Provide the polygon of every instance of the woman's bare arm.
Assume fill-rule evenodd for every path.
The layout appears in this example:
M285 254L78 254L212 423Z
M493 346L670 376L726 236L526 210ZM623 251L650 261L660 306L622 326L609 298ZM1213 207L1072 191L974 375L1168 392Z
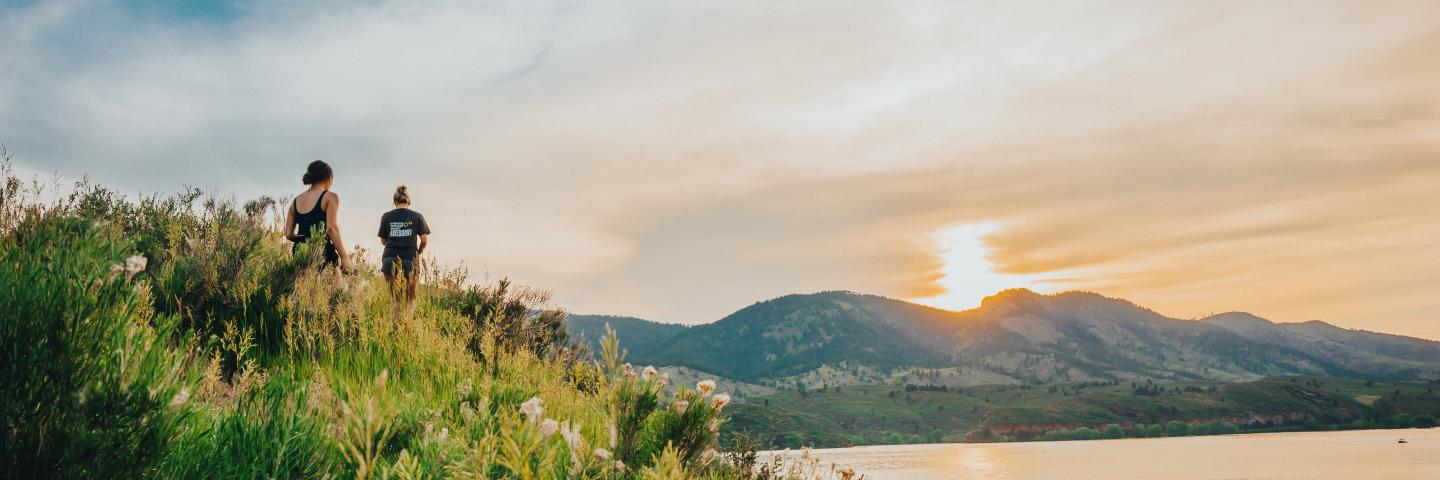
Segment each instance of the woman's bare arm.
M339 257L340 266L342 270L348 270L349 264L349 260L340 232L337 221L340 200L338 196L332 192L328 197L330 205L325 208L326 213L326 217L327 234L331 242L335 247Z
M293 208L287 209L287 213L283 233L286 239L293 242L299 240L299 236L295 234L296 226L295 209Z
M417 251L417 254L422 254L426 248L428 244L428 235L419 235L419 243Z

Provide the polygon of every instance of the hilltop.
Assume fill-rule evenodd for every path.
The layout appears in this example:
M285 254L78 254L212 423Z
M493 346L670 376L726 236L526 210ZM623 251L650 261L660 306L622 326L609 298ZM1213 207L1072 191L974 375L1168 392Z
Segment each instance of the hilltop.
M1322 322L1276 323L1245 313L1229 313L1198 320L1173 319L1128 301L1087 292L1070 292L1048 295L1015 288L986 298L980 307L957 313L879 296L837 291L790 295L755 303L712 323L690 327L658 324L631 318L613 321L635 363L688 367L748 382L776 387L902 383L962 386L989 384L1040 384L1109 381L1248 381L1276 375L1308 375L1377 380L1429 380L1440 376L1440 342L1339 328ZM605 317L570 317L571 331L586 334L604 326Z

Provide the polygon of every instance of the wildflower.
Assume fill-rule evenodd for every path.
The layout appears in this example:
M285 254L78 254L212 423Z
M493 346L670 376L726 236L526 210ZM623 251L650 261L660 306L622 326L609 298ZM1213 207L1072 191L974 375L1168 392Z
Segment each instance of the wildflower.
M669 377L668 373L660 373L659 384L662 388L669 383Z
M533 397L521 405L520 410L532 424L540 422L543 412L543 401L537 397Z
M540 424L540 431L543 436L547 437L556 434L559 430L559 425L555 420L546 418Z
M630 363L627 363L622 366L623 374L628 378L635 378L636 373L633 367Z
M127 276L127 280L133 278L133 276L145 270L148 263L148 261L146 257L139 255L128 257L124 264L124 270Z
M467 398L471 392L473 387L473 380L470 378L466 378L464 383L460 385L457 390L458 395L462 398Z
M716 383L712 380L703 380L697 383L697 389L702 396L708 396L714 391L716 387Z
M717 410L722 409L731 401L731 397L727 394L717 394L713 398L715 406Z
M658 371L652 366L647 366L642 370L641 376L644 380L648 381L652 381L657 377Z
M443 428L443 426L438 436L438 441L443 442L448 438L448 428Z
M579 451L583 445L584 441L579 432L579 425L567 421L560 424L559 431L560 434L572 451Z
M600 461L608 461L611 457L611 452L604 448L597 448L594 450L594 454Z
M625 464L621 461L617 459L617 460L614 461L613 467L615 471L623 471L625 468Z
M177 408L185 404L188 400L190 396L190 392L187 388L183 388L173 396L169 403L169 408Z
M687 411L689 404L689 402L685 400L678 400L674 403L673 407L676 412L683 415Z

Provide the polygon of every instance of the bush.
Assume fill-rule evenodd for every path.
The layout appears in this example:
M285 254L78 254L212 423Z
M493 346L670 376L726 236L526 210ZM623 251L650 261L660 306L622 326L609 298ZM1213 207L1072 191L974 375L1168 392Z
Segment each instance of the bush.
M173 399L182 404L182 358L170 350L168 342L176 323L173 317L153 315L140 256L127 262L135 247L113 230L86 220L31 209L0 241L0 327L0 392L0 416L5 424L0 440L4 476L8 478L51 477L109 478L137 477L149 473L174 436L181 413L167 406ZM4 198L6 207L13 207L13 198Z
M1165 432L1166 436L1174 437L1187 436L1190 432L1190 425L1186 423L1178 421L1171 421L1165 424Z
M1116 439L1123 438L1126 436L1126 432L1119 424L1108 424L1103 427L1102 432L1103 437L1107 439Z

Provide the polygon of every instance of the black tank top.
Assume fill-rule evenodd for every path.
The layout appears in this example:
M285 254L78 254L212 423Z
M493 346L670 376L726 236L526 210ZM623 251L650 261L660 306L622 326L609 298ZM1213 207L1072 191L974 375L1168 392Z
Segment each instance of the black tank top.
M302 213L298 211L298 206L294 203L292 203L299 232L298 233L299 241L295 243L302 243L308 240L312 229L318 226L322 232L326 230L326 213L322 206L323 199L328 192L328 190L322 192L317 199L314 206L308 212ZM327 245L331 243L327 240Z

